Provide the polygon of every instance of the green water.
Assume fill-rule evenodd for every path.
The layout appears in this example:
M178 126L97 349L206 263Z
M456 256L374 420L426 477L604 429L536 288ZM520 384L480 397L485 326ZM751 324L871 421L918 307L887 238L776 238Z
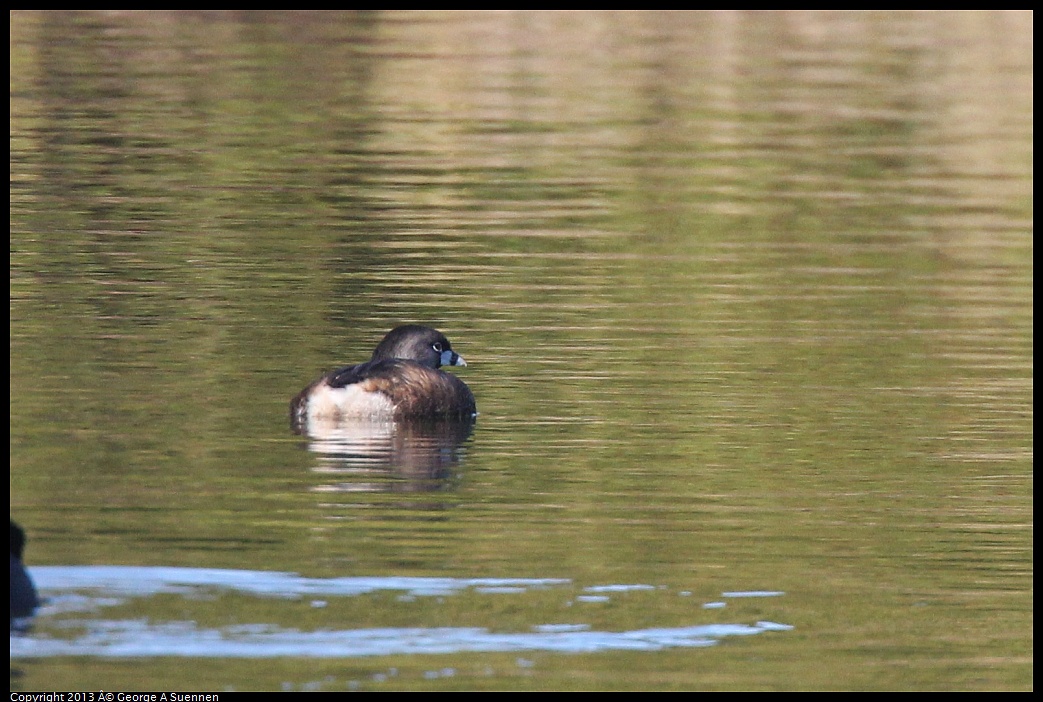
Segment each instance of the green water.
M1030 689L1032 685L1033 154L1031 13L665 13L648 12L168 13L14 12L11 16L11 513L29 532L29 565L134 565L292 572L315 578L390 576L565 578L567 593L410 603L384 596L345 600L320 613L228 594L205 606L159 596L96 616L327 628L460 625L514 632L558 622L611 630L773 620L794 630L726 640L714 647L589 653L501 652L359 658L57 657L12 661L12 689ZM481 415L444 475L419 487L394 466L365 472L288 430L287 401L324 368L365 360L386 330L407 321L441 328L469 365L456 371L473 389ZM644 583L656 588L573 606L582 587ZM33 635L70 637L61 612L42 613ZM726 591L784 592L704 610Z

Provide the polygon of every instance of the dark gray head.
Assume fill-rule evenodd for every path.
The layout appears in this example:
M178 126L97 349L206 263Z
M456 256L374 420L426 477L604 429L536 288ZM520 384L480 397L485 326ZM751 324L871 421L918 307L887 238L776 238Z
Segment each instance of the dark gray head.
M377 347L372 356L373 361L396 358L411 360L427 367L436 369L443 365L466 366L465 360L452 350L450 343L442 333L432 328L418 325L404 325L394 329L387 334Z

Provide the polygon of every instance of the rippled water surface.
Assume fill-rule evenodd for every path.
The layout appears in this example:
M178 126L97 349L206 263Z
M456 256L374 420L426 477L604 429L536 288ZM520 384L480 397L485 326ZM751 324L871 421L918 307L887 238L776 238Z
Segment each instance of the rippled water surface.
M11 514L29 534L25 558L45 604L11 643L13 690L696 689L1029 689L1032 685L1032 15L1026 13L444 12L15 12L11 16ZM439 327L468 362L454 371L477 396L475 423L333 423L293 432L287 402L324 369L365 360L386 330L407 321Z

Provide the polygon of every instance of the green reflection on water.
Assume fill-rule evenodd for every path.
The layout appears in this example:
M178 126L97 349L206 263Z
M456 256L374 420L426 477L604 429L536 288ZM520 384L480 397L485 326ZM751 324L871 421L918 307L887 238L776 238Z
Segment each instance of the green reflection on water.
M30 563L119 563L287 570L319 577L381 573L570 578L581 585L642 581L706 595L737 589L786 590L784 602L750 604L744 614L794 623L796 632L697 651L533 657L532 667L500 655L307 664L192 661L200 687L276 688L284 682L387 688L1025 688L1031 684L1032 413L1031 68L1016 51L1032 38L1025 15L953 14L593 14L409 14L265 15L253 23L229 14L15 13L12 17L11 411L12 511L30 530ZM464 356L482 416L451 479L434 492L395 492L402 476L378 475L379 491L327 493L317 457L287 428L286 401L323 367L363 360L388 327L419 320L444 328ZM62 687L183 687L184 663L119 664L55 661L27 666L26 680L63 681ZM502 626L546 620L550 603L529 612L487 613ZM633 600L605 616L620 627L652 615ZM968 53L944 39L966 31ZM653 613L665 622L684 620L681 611ZM969 60L997 50L1003 62Z

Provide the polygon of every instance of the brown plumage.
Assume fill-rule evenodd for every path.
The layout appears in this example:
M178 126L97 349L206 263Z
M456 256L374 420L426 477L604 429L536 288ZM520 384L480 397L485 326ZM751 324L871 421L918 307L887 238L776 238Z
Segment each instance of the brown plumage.
M417 325L405 325L393 329L378 345L370 361L328 372L302 390L291 402L291 421L298 427L312 418L337 418L382 419L440 417L470 417L476 414L474 395L462 380L438 369L443 365L466 366L464 360L453 350L447 338L435 329Z

